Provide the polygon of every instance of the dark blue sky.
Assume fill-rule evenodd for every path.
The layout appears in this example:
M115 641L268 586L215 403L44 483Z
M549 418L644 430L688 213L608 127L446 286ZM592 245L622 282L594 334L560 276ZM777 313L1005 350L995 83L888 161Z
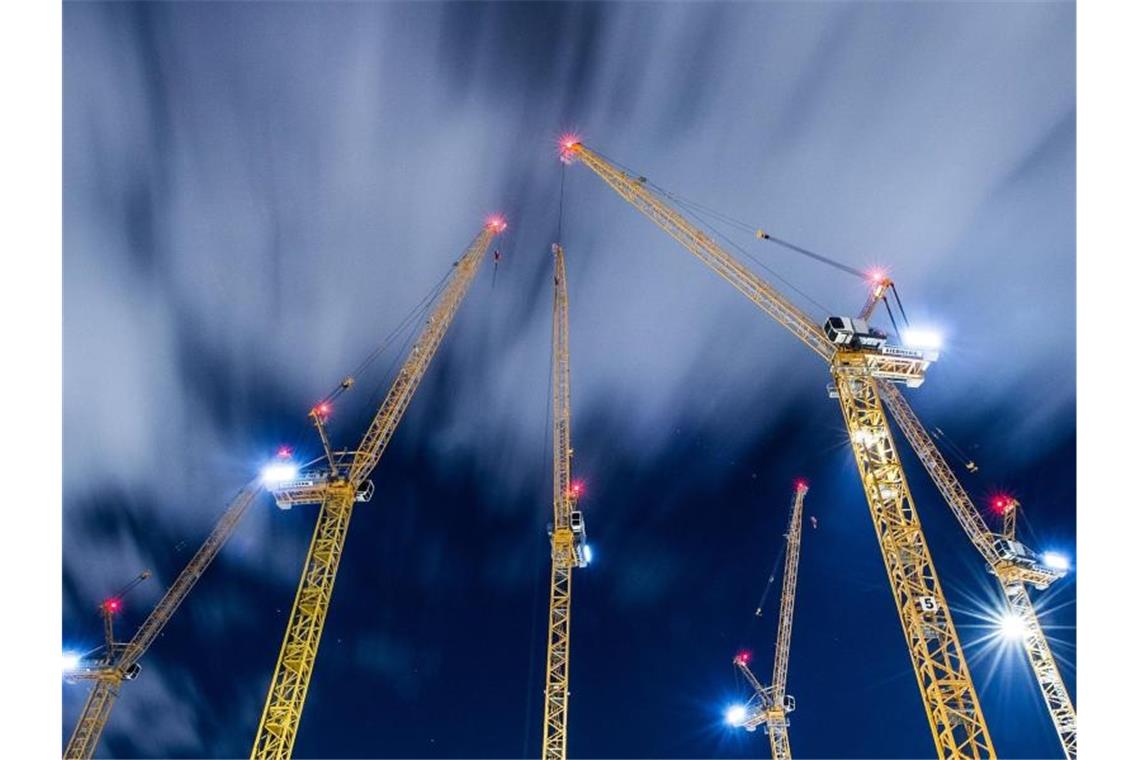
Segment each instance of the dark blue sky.
M377 497L355 515L298 741L298 757L505 757L538 754L548 565L549 468L545 429L549 350L550 244L556 234L560 172L554 141L565 128L669 189L856 266L888 265L912 318L945 330L949 343L925 386L907 394L920 415L975 451L982 472L963 478L979 500L1001 488L1021 496L1034 545L1072 552L1075 538L1074 205L1074 14L1072 4L589 4L79 4L64 7L64 644L97 643L96 602L145 567L157 575L132 595L123 628L136 624L202 539L231 496L280 441L316 448L302 415L383 337L441 276L491 210L510 216L499 273L482 272L376 475ZM775 624L751 616L778 549L794 476L812 481L805 512L820 521L805 537L788 687L798 700L790 735L797 757L927 757L931 740L840 418L819 361L577 165L567 168L563 234L569 269L576 467L589 489L584 505L598 562L575 577L569 752L577 756L681 757L765 755L763 735L732 736L719 724L724 705L742 695L730 658L745 645L768 670ZM126 688L104 735L104 756L244 756L248 753L315 514L277 511L268 499L255 508ZM983 644L994 585L923 472L908 453L910 479L999 753L1009 757L1059 757L1058 744L1022 656ZM751 253L833 312L854 312L865 297L860 281L743 238ZM1073 686L1075 588L1071 578L1046 595L1046 622ZM361 433L390 355L338 409L332 435L343 446ZM85 690L64 685L64 734L70 730Z

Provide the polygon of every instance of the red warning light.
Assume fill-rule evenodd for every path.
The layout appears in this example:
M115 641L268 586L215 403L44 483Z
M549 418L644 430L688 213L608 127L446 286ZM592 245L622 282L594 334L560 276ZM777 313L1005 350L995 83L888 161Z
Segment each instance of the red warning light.
M809 486L807 480L804 478L798 478L794 481L795 489L798 491L807 491Z
M280 458L286 459L291 457L293 452L291 448L287 446L282 445L277 449L276 456Z
M507 222L504 216L500 214L492 214L486 218L486 227L496 233L502 233L507 227Z
M327 418L331 414L332 408L330 403L326 402L321 402L312 410L315 414L323 418Z
M746 664L750 661L752 654L749 650L742 650L736 654L735 660L744 664Z
M992 509L998 514L1004 514L1007 509L1011 506L1013 499L1007 495L1002 494L994 497L991 502Z
M560 160L564 163L571 163L574 153L574 148L580 144L581 140L578 134L572 133L565 133L559 139L559 152Z
M116 598L110 598L104 601L103 606L108 612L115 613L119 611L121 607L121 601Z
M888 280L887 272L884 268L876 267L869 270L866 275L869 282L875 285L881 284Z
M570 487L570 494L574 499L579 498L582 494L584 490L584 484L580 481L574 481Z

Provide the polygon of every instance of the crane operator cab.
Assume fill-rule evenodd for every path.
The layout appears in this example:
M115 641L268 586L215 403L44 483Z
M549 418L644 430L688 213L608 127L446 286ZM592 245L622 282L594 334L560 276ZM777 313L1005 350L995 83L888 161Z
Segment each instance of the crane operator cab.
M1066 573L1065 568L1059 567L1049 561L1048 552L1046 557L1042 557L1018 541L1009 538L999 537L994 542L993 547L1000 560L1024 568L1043 573L1056 579L1063 577ZM1038 584L1033 584L1039 589L1044 587Z
M575 510L570 513L570 527L572 532L576 534L584 534L585 530L584 525L584 519L581 510Z
M857 318L833 316L828 318L823 327L827 339L836 345L856 348L881 349L885 344L888 337L886 333L869 325L866 320Z
M592 559L592 553L586 539L584 516L580 510L572 510L569 517L569 525L573 540L573 549L577 566L582 567L589 565Z

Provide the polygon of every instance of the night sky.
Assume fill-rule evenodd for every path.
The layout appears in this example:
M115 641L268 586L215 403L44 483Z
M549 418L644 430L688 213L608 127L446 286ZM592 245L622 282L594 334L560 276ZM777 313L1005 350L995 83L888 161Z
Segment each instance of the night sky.
M795 477L809 479L803 548L788 685L797 702L789 737L798 757L930 757L933 746L845 433L820 360L579 166L558 163L556 142L564 130L672 191L856 267L889 267L912 321L943 330L948 343L924 387L906 394L928 428L939 427L982 465L979 474L958 473L980 504L1002 491L1021 498L1027 544L1072 555L1075 549L1074 10L1072 4L538 4L68 3L64 10L64 646L85 649L100 643L97 602L147 567L156 574L128 597L120 631L131 631L193 553L231 497L283 442L315 457L320 446L304 414L388 334L446 272L492 211L509 217L497 273L488 259L377 471L373 502L356 508L296 746L297 757L533 757L539 753L549 565L550 461L547 421L552 256L562 179L570 306L575 462L596 563L574 575L569 750L574 757L755 757L769 754L764 734L734 733L722 724L725 706L748 695L730 663L739 648L752 649L761 679L769 678L776 614L753 615L780 547ZM266 496L255 506L124 689L101 743L101 757L248 756L316 513L311 507L280 512ZM1022 653L992 640L996 585L900 435L896 435L998 753L1005 757L1060 757L1060 747ZM735 241L806 295L788 294L814 317L858 312L866 293L860 280L740 234ZM391 376L405 332L339 403L330 428L336 446L355 444ZM1075 584L1073 574L1036 599L1075 700ZM64 683L65 741L87 689Z

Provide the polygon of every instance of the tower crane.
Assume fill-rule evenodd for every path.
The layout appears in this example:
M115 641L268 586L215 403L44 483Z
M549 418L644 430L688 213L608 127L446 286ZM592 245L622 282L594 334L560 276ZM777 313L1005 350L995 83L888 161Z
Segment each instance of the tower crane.
M753 689L753 694L744 706L730 709L729 718L731 724L743 727L750 732L763 725L769 737L773 760L790 760L791 754L788 732L787 714L795 710L795 699L786 693L786 684L802 529L803 500L808 490L807 484L801 480L796 485L788 531L777 640L771 686L764 687L749 668L750 655L746 652L739 653L733 661Z
M139 662L231 535L260 490L259 480L253 480L237 493L203 544L176 578L129 641L124 644L113 643L113 632L109 617L120 610L119 600L126 591L121 591L101 605L107 642L104 655L96 661L81 660L77 668L66 675L69 680L91 680L93 684L64 753L68 760L92 757L123 683L137 677L141 668ZM132 588L144 578L140 575L127 589Z
M373 485L368 478L379 461L462 302L493 239L507 227L504 218L492 216L455 264L451 277L355 451L332 452L324 426L331 408L325 401L309 412L325 448L327 468L308 470L268 485L280 509L289 509L295 505L320 505L320 510L251 753L251 758L286 758L291 756L354 504L371 500Z
M926 541L880 399L880 389L892 382L919 387L935 354L888 345L885 334L869 328L864 320L830 316L822 327L763 279L753 273L674 207L642 177L629 174L573 138L565 138L560 145L563 162L581 161L622 197L827 362L855 458L938 756L942 758L994 758L995 752L954 624Z
M1076 713L1044 632L1031 603L1026 585L1042 590L1066 574L1068 568L1066 559L1048 553L1038 554L1016 539L1016 515L1020 505L1015 498L1003 497L996 506L1002 510L1003 528L999 535L991 531L977 508L900 391L893 387L883 387L882 392L883 401L945 499L956 518L1002 588L1008 615L1016 621L1023 645L1066 756L1070 760L1076 759L1077 747Z
M553 521L550 528L551 550L551 571L542 757L546 760L566 760L569 677L570 615L573 568L586 566L590 559L582 513L576 508L581 489L571 479L570 392L568 313L568 298L563 247L557 243L552 246L555 263L552 339L553 497Z

